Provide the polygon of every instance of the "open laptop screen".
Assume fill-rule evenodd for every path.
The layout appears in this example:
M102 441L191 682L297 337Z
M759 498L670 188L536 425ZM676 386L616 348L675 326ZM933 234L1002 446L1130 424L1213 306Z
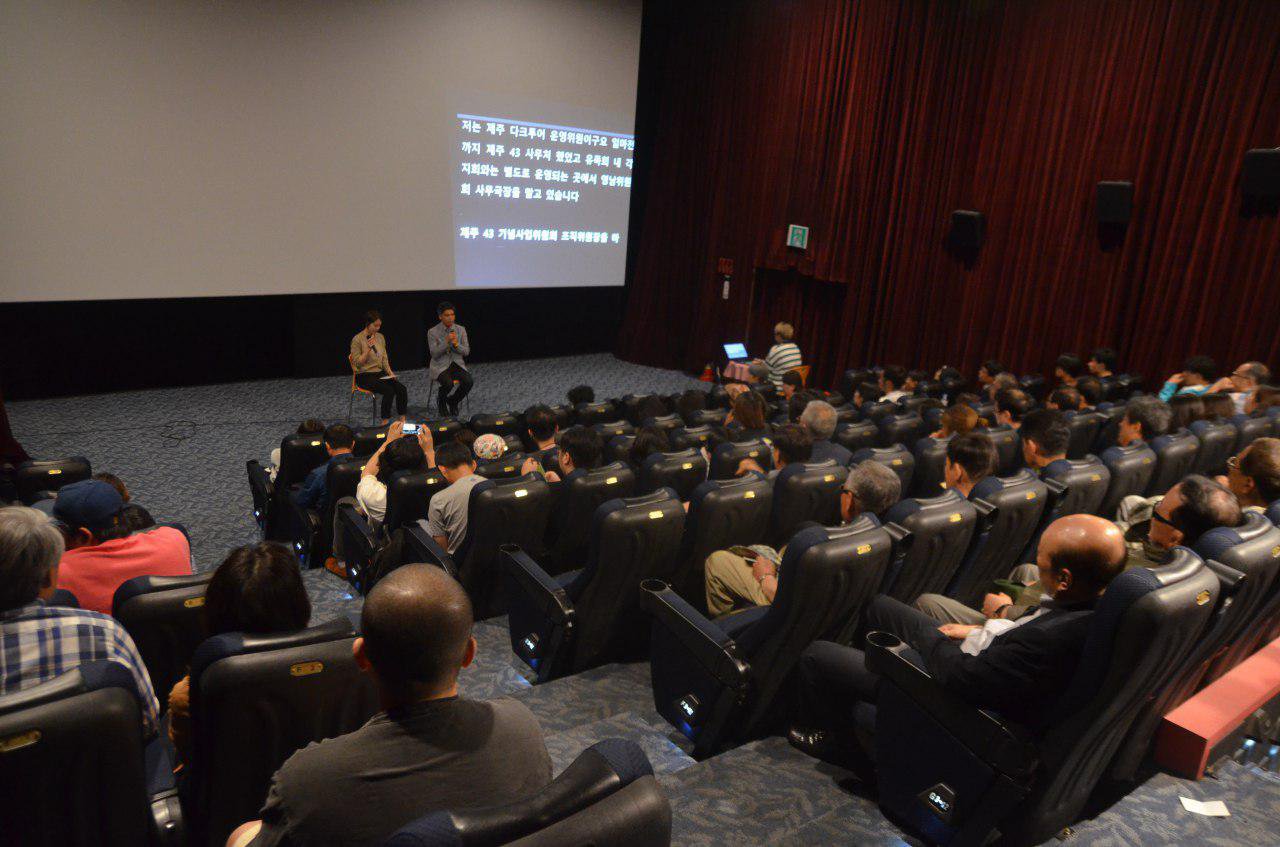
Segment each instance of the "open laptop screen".
M727 343L723 345L727 358L731 360L748 358L747 350L744 343Z

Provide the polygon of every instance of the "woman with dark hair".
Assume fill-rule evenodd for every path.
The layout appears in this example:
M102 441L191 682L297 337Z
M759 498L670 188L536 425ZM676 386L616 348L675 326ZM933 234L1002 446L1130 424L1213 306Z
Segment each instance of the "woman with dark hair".
M1186 429L1193 422L1204 419L1205 415L1205 408L1202 398L1197 395L1179 395L1169 399L1168 404L1173 412L1170 432Z
M754 391L749 390L739 394L733 399L730 414L725 422L736 441L766 437L769 433L765 422L767 409L763 396Z
M633 442L628 451L628 461L631 466L638 469L642 465L645 458L654 453L666 452L670 450L670 444L667 434L662 428L652 425L646 425L638 428Z
M386 341L381 332L382 320L380 313L374 309L364 314L364 327L351 339L349 359L356 385L360 388L381 395L381 416L384 425L388 422L393 398L396 404L397 415L404 417L407 409L407 388L398 381L389 363Z
M234 549L216 570L206 589L203 608L207 638L233 632L259 635L290 632L306 628L311 617L311 605L300 575L300 564L289 547L273 542L262 542ZM169 695L169 736L182 760L186 758L191 734L190 679L189 674L175 684Z

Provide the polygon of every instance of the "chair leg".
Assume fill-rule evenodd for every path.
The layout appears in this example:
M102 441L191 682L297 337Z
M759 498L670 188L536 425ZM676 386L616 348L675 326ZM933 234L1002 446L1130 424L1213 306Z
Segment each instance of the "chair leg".
M349 392L349 399L348 412L346 418L346 422L350 424L352 417L355 392Z

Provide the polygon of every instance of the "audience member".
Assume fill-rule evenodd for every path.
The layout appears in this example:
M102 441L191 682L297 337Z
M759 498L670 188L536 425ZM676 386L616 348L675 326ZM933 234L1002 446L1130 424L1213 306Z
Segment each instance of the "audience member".
M1055 363L1054 376L1060 385L1067 386L1074 386L1077 380L1085 371L1084 364L1078 356L1073 353L1064 353L1058 357Z
M382 578L369 593L363 608L362 635L354 644L355 661L376 683L383 709L358 730L311 745L293 754L274 775L260 819L241 826L227 843L268 847L285 844L376 844L408 822L432 811L513 802L537 792L551 781L552 769L540 726L526 706L513 700L477 701L458 696L458 672L471 664L476 653L471 604L461 586L439 568L413 563L399 568Z
M303 508L323 511L328 504L327 473L329 468L344 457L351 455L354 445L354 434L351 428L345 424L335 423L326 428L324 434L324 446L329 457L329 461L311 470L302 485L292 496L294 503Z
M1002 372L996 376L986 388L986 395L988 400L995 401L996 397L1003 391L1010 390L1020 390L1020 384L1016 376L1010 372Z
M943 413L940 420L940 429L930 435L936 439L945 439L957 435L962 435L971 431L978 425L979 419L977 412L970 405L958 403L947 408Z
M947 488L955 490L967 498L978 482L994 473L998 463L998 457L994 445L989 436L979 432L972 432L955 436L947 446L944 464L944 481Z
M864 460L849 470L841 492L841 516L843 523L850 523L856 518L864 514L874 518L877 524L887 510L902 498L901 479L891 469L880 463L872 460Z
M794 370L789 370L783 376L781 390L783 398L790 400L797 392L804 390L804 381L799 372Z
M774 468L766 473L755 459L747 458L740 461L736 475L741 476L749 472L761 473L771 480L788 464L806 462L812 458L812 439L807 428L798 424L787 424L777 428L776 432L771 437L771 446Z
M632 467L639 469L647 457L655 453L669 452L670 444L666 431L659 427L651 425L638 427L633 441L628 451L628 462Z
M999 391L994 398L997 423L1018 429L1024 416L1034 408L1034 401L1026 392L1018 388L1009 388Z
M1081 394L1075 387L1059 387L1052 391L1046 401L1045 407L1052 410L1071 411L1079 411L1083 405Z
M575 478L598 466L601 460L603 447L600 435L593 429L580 425L575 425L561 432L559 449L556 455L558 471L550 471L545 473L546 480L553 483ZM534 459L530 457L521 473L526 473L536 468L530 466Z
M473 453L478 461L487 462L497 461L507 452L508 446L504 438L494 433L488 433L478 436L473 444Z
M995 379L997 375L1005 371L1003 364L994 359L987 359L980 366L977 373L977 381L979 390L984 390L988 388Z
M131 501L131 495L125 483L117 475L107 472L99 472L93 474L91 478L95 480L109 484L119 493L122 501L127 504Z
M775 343L767 353L764 362L768 368L767 378L777 389L781 390L785 373L802 365L801 351L794 341L794 328L790 323L780 322L774 326Z
M1105 397L1105 390L1101 380L1093 376L1082 376L1076 380L1075 388L1081 396L1081 409L1096 407Z
M818 392L806 389L794 393L787 401L787 422L794 423L799 422L804 410L811 402L818 401L822 399Z
M730 415L726 418L726 426L734 431L735 440L745 440L765 437L769 435L766 423L767 406L762 396L754 391L746 391L733 398Z
M299 561L288 547L274 542L261 542L233 549L214 573L206 589L202 608L208 637L229 633L260 635L290 632L306 628L310 620L311 604L301 577ZM168 734L182 762L187 759L191 734L190 678L188 674L174 685L168 696L169 721Z
M529 438L534 446L534 452L541 453L544 457L556 448L556 435L558 428L555 416L550 407L544 404L536 404L525 410L524 421Z
M1264 437L1255 440L1238 454L1227 461L1227 476L1217 478L1217 482L1227 487L1237 498L1245 511L1265 511L1270 504L1280 500L1280 438Z
M1192 423L1204 419L1205 415L1204 404L1200 396L1194 395L1179 395L1171 398L1168 402L1171 412L1171 420L1170 431L1175 432L1188 428Z
M760 361L749 363L747 370L747 381L749 385L760 385L769 381L769 368L767 364Z
M874 404L882 400L882 393L878 386L870 383L862 383L856 388L851 403L857 409L869 404Z
M667 412L666 404L660 397L651 394L640 397L635 407L635 419L643 424L654 418L665 416Z
M1212 394L1207 393L1197 398L1202 402L1203 412L1202 420L1222 422L1228 421L1237 414L1237 409L1232 397L1225 393Z
M365 464L357 486L356 499L361 508L371 521L380 524L385 517L387 502L387 484L395 473L402 470L417 470L424 471L435 464L435 448L430 430L422 426L414 438L403 438L403 421L396 420L391 424L384 442Z
M1237 413L1244 413L1247 400L1259 387L1270 382L1271 372L1263 362L1249 361L1239 366L1228 376L1217 381L1208 389L1209 393L1226 393L1231 397Z
M1187 394L1198 395L1206 392L1215 379L1217 371L1216 363L1211 357L1203 355L1194 355L1187 359L1181 372L1171 375L1162 386L1158 396L1160 400L1167 402L1174 396Z
M486 480L475 472L477 465L472 456L459 444L450 443L441 446L435 454L435 463L449 486L431 496L425 527L429 535L450 554L455 553L466 535L470 494L475 485Z
M704 411L707 407L707 392L695 389L690 389L680 394L675 403L675 410L680 416L685 426L692 426L697 425L695 417L698 412Z
M905 387L907 379L907 372L905 368L895 365L884 367L879 379L879 386L883 394L882 399L887 402L898 402L910 393Z
M455 432L454 440L463 445L469 452L473 452L474 444L478 436L473 430L464 427Z
M813 400L806 405L800 416L799 422L812 438L812 459L816 461L832 459L842 466L847 466L853 454L842 445L830 440L835 431L837 423L837 412L827 401Z
M295 434L303 435L323 433L325 426L321 421L314 419L306 419L299 424ZM271 450L269 461L269 478L274 481L278 472L281 459L281 448L277 446Z
M1087 363L1088 371L1099 379L1107 379L1113 377L1113 372L1118 357L1114 349L1101 347L1094 350Z
M110 661L122 666L130 675L142 712L144 733L148 738L155 735L159 726L159 706L144 663L127 631L105 612L47 605L60 581L59 564L64 552L64 538L46 514L29 507L0 507L0 646L0 694L16 693L70 671L87 662Z
M1131 399L1127 404L1125 413L1119 420L1116 442L1119 446L1127 446L1137 441L1149 441L1168 432L1172 421L1172 410L1168 404L1150 396L1142 396Z
M743 549L714 551L704 564L706 602L709 614L714 617L729 613L736 608L769 605L777 594L779 576L778 565L785 554L785 547L774 555L768 548L752 547L755 557L751 559L739 554ZM881 464L868 460L851 469L842 488L840 506L842 523L849 523L862 514L868 514L879 524L879 516L900 499L901 482L895 473ZM786 456L779 456L775 443L775 461L786 462ZM796 433L798 443L803 441L803 433Z
M886 596L875 597L863 615L867 629L896 635L917 653L923 669L941 686L975 707L993 710L1037 734L1049 729L1046 720L1073 679L1090 631L1095 602L1124 564L1125 550L1119 529L1106 520L1090 515L1074 515L1057 519L1045 532L1037 552L1040 581L1046 600L1033 612L1016 622L991 622L984 626L943 625L918 610ZM809 646L799 661L803 722L788 734L792 744L812 755L852 767L863 778L872 778L867 736L854 733L853 711L860 704L875 705L879 678L868 670L861 650L821 641Z
M1056 410L1044 409L1032 411L1025 416L1020 427L1022 450L1025 464L1038 472L1053 462L1065 459L1070 440L1070 428L1064 413Z
M567 395L567 400L570 405L575 407L581 404L589 404L594 402L595 396L594 390L591 386L585 385L578 385L568 390Z
M161 526L145 532L131 533L123 518L124 503L116 489L107 483L95 480L86 480L62 487L54 504L53 517L62 526L66 545L59 567L57 587L67 589L76 595L82 608L111 614L114 591L126 580L139 576L167 576L186 575L192 573L189 541L182 530L169 526Z
M1260 414L1266 414L1266 410L1274 406L1280 405L1280 386L1267 384L1260 386L1251 394L1246 397L1244 413L1251 415Z
M923 383L929 379L927 371L916 369L908 372L902 388L909 394L915 394L919 392Z

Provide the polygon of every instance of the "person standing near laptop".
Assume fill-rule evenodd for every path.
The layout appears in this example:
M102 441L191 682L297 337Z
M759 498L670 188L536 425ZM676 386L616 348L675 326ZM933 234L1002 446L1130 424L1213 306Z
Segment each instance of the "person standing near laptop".
M382 319L379 311L371 310L364 315L364 327L351 339L349 359L357 386L381 396L381 422L385 426L389 422L392 399L395 400L397 416L404 417L407 409L407 389L396 377L390 366L385 338L381 332Z

